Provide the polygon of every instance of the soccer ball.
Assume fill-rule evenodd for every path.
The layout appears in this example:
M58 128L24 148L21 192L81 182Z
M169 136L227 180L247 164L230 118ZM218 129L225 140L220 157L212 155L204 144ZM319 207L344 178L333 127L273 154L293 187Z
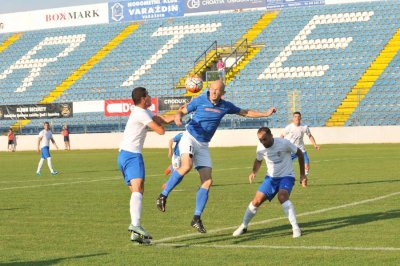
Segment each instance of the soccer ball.
M195 75L187 78L185 82L186 89L188 92L195 93L199 92L203 87L203 81L199 76Z

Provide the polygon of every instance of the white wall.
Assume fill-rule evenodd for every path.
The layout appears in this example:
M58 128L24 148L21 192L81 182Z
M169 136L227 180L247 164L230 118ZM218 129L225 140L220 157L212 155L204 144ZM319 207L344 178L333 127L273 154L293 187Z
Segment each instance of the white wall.
M366 143L400 143L400 126L383 126L379 127L336 127L332 128L328 127L311 128L311 131L315 138L318 144L333 144ZM70 136L72 149L117 149L122 137L122 133L108 133L106 134L71 134ZM210 144L211 147L251 146L256 145L258 141L256 135L257 129L225 130L217 130L217 131ZM160 136L153 132L149 132L145 144L145 148L167 148L168 140L177 133L172 131ZM32 135L28 136L17 136L17 150L35 150L37 146L37 136ZM6 151L7 145L7 136L0 136L0 151ZM60 149L64 148L63 137L59 134L55 134L54 138ZM275 137L280 136L282 129L271 129ZM307 136L304 141L309 144Z

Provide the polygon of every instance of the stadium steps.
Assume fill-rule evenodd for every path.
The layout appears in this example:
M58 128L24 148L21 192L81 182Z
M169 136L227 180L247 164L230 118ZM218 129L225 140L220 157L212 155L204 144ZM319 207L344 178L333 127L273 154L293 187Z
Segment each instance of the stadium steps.
M237 41L234 46L236 46L240 45L243 40L247 39L248 44L251 44L254 39L269 25L278 14L280 12L275 12L271 13L265 13L242 37L242 38Z
M278 14L278 12L274 12L272 13L266 13L263 15L261 17L235 44L235 47L241 45L244 40L247 40L247 45L249 46L248 50L243 59L239 61L237 65L231 68L226 75L226 84L233 80L236 75L244 68L257 53L259 53L262 47L258 46L253 46L252 43L254 39L258 37L258 36L273 20Z
M372 63L345 98L337 109L326 122L326 126L330 127L335 126L344 126L347 121L351 115L365 96L369 91L376 81L396 55L400 49L400 29L398 29L391 39Z
M231 48L218 47L216 54L214 50L209 52L206 56L206 64L204 64L204 61L199 62L188 74L181 78L175 88L185 88L185 81L189 76L194 74L194 69L200 69L197 73L202 73L212 66L216 64L217 60L224 54L228 55L232 52ZM278 12L271 13L265 13L235 44L233 47L237 47L242 44L243 41L247 39L247 43L249 46L252 42L272 21L278 14ZM227 72L225 83L227 84L233 80L234 76L240 72L248 63L261 49L260 47L249 47L245 57L234 67ZM183 95L188 96L196 96L200 94L203 90L196 93L187 92ZM206 88L206 81L203 84L203 89Z
M22 33L19 33L15 34L11 36L6 40L4 42L0 44L0 53L7 49L10 46L19 39L22 35Z
M126 38L134 32L140 25L140 23L133 23L128 26L123 30L115 37L87 61L81 66L71 75L66 79L38 103L43 104L51 103L57 99L79 79L88 71L109 53L117 46ZM24 126L30 123L30 120L24 120L18 121L11 127L17 130L22 129Z

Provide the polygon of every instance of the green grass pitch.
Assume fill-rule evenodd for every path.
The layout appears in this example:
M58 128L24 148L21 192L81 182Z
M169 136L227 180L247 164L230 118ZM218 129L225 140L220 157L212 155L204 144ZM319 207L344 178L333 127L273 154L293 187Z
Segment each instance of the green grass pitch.
M373 144L367 145L323 145L319 152L307 147L312 162L308 188L304 189L297 182L290 197L296 208L298 222L303 231L303 236L298 239L292 239L290 226L277 199L261 206L246 235L234 239L231 234L241 222L243 214L264 176L266 170L264 162L254 184L248 184L247 178L255 156L255 147L221 148L212 148L214 186L211 190L208 203L202 218L208 233L200 235L190 225L195 203L195 194L199 184L197 173L192 171L169 196L165 213L158 212L154 202L161 191L161 185L168 179L162 174L169 162L166 149L145 149L146 179L143 205L142 224L154 237L153 244L146 246L134 244L129 239L127 228L130 222L129 209L129 192L118 170L116 160L118 150L100 150L52 151L53 167L60 172L57 176L50 175L46 162L42 169L42 176L35 176L39 155L33 152L0 153L0 265L274 265L398 265L400 258L400 144ZM298 164L295 160L294 165L298 174Z

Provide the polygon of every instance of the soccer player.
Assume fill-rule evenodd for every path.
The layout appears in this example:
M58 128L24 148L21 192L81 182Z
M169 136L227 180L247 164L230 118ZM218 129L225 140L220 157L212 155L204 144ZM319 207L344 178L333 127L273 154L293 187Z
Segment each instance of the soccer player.
M15 136L14 132L12 128L9 128L8 135L7 133L8 139L8 151L13 152L15 152Z
M308 177L310 166L310 162L304 143L304 133L308 136L311 142L316 150L320 150L320 146L316 144L316 142L310 131L309 127L306 125L301 125L301 112L293 112L293 122L286 126L281 136L283 138L285 138L295 145L303 152L304 157L305 169L305 173ZM307 179L304 179L302 184L303 188L307 186ZM292 154L292 160L297 158L297 154Z
M64 143L65 150L70 150L70 139L69 137L70 133L68 129L68 126L66 125L65 124L62 128L61 134L63 135Z
M52 175L55 175L59 173L57 171L53 169L49 147L50 143L50 141L54 144L58 151L58 147L52 136L52 131L51 131L49 126L49 122L44 122L44 128L39 134L37 145L37 152L41 151L41 159L40 159L36 173L36 175L40 176L41 174L41 168L45 159L47 160L47 163L50 171Z
M171 160L171 165L170 165L164 170L165 175L168 175L173 171L179 168L180 166L180 158L179 143L182 137L183 133L179 133L169 140L168 152L168 156ZM174 145L175 142L175 147Z
M141 243L150 243L151 235L142 227L140 222L142 209L142 199L144 190L145 172L145 168L142 153L143 146L146 136L148 127L158 134L162 136L165 132L163 124L167 124L173 122L174 116L172 115L164 117L156 116L148 109L151 105L151 98L146 89L142 87L135 87L132 92L132 99L135 105L128 120L123 134L123 138L120 146L118 158L118 164L124 178L125 182L128 186L131 192L130 203L130 209L131 223L127 229L131 234L131 240Z
M248 225L250 221L255 215L259 206L267 199L270 201L278 194L278 199L282 206L285 213L288 218L293 230L293 238L301 237L301 231L297 223L294 205L289 199L289 197L295 182L295 175L291 158L291 153L296 153L299 162L300 172L300 181L306 178L304 167L304 159L302 151L289 141L281 138L274 138L269 128L265 127L261 127L257 133L258 138L260 142L257 147L256 158L254 162L252 171L248 178L251 184L261 166L263 158L265 159L268 171L266 176L244 214L243 221L239 228L233 232L233 236L238 236L247 232Z
M187 125L180 142L179 147L181 155L181 167L172 173L167 183L165 188L158 197L156 203L157 207L160 211L165 212L166 200L169 194L181 181L186 174L191 170L193 165L199 174L201 185L196 194L196 205L194 215L190 225L195 228L201 233L207 233L201 219L201 215L206 205L208 198L209 190L212 184L212 166L211 159L208 147L210 141L218 127L222 118L227 114L235 114L246 117L254 118L267 117L273 114L277 108L271 108L265 112L261 112L241 109L230 102L221 99L225 92L225 85L221 80L217 80L211 84L209 91L194 99L185 107L176 113L175 118L176 125L182 126L182 117L194 111L194 115Z

